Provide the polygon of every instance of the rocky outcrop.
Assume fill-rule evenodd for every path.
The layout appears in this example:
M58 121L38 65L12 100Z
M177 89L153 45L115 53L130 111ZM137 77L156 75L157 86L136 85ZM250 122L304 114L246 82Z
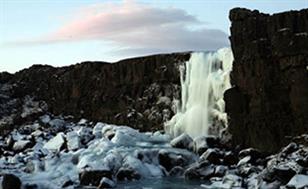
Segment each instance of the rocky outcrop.
M308 43L308 9L304 9L300 11L292 11L270 15L239 8L236 8L230 11L230 19L232 23L230 40L235 60L234 61L233 70L231 74L231 81L234 87L229 90L225 93L226 109L229 116L229 130L233 136L233 144L239 144L243 146L252 146L266 152L271 152L276 151L281 147L288 142L288 137L304 133L308 131Z
M18 101L28 95L32 97L37 101L44 101L48 104L48 108L52 113L57 114L72 115L76 118L82 117L97 121L102 121L121 125L122 124L128 125L143 130L153 130L162 129L163 122L169 119L174 114L171 107L172 100L179 97L179 85L180 79L178 67L179 64L189 59L191 53L176 53L172 54L164 54L123 60L116 63L96 62L86 62L66 67L55 68L50 66L36 65L12 75L5 73L0 73L0 81L1 87L5 85L10 87L10 96ZM6 115L11 112L6 112Z

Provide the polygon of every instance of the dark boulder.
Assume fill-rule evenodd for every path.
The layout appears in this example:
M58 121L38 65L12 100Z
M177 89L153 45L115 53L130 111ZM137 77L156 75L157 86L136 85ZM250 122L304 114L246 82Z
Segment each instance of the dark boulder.
M19 189L21 188L21 184L22 184L19 178L16 176L12 174L4 174L3 177L2 184L2 188L5 189Z
M112 179L112 172L108 170L83 170L79 175L80 186L81 185L89 186L90 185L95 186L99 186L100 182L103 177L108 177L106 178Z
M138 180L142 177L141 176L136 170L129 168L120 168L117 173L116 176L117 179L121 181L126 180Z
M208 162L209 161L203 161L205 162L196 163L189 167L184 173L185 179L192 180L196 179L200 179L207 180L215 175L215 167Z

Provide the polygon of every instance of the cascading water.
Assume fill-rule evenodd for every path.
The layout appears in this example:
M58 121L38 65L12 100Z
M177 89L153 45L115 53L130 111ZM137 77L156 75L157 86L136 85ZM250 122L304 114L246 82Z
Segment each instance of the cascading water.
M192 54L190 60L180 67L181 79L181 101L176 103L177 111L173 118L165 124L166 132L170 134L174 137L184 133L186 133L193 138L210 134L217 135L222 128L226 127L227 123L227 117L225 111L225 104L223 98L224 91L231 87L229 74L232 69L233 55L230 48L223 48L216 52L202 53L200 52Z

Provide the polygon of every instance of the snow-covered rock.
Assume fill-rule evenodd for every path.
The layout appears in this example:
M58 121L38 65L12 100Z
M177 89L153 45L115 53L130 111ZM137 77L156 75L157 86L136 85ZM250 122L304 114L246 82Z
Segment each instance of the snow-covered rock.
M13 146L13 150L17 152L19 152L25 150L27 148L31 147L31 141L27 140L18 140L20 141L16 141Z
M287 187L298 189L305 188L303 187L308 187L308 175L296 174L298 175L293 176L289 182L288 181Z
M73 131L69 132L66 134L67 146L69 150L76 150L82 147L81 146L81 145L79 136L77 132L76 131Z
M54 152L59 152L64 145L65 143L65 136L63 132L58 133L55 137L54 137L47 142L44 146L44 148Z

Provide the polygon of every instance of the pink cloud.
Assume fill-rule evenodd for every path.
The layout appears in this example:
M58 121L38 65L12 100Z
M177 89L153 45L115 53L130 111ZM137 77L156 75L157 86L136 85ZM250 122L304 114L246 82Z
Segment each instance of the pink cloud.
M106 3L93 5L79 10L75 12L71 20L55 31L41 38L33 40L32 43L40 44L49 43L56 43L72 41L97 40L111 43L116 46L121 47L121 53L128 53L136 51L148 52L161 52L192 50L209 50L216 49L220 47L228 45L228 39L226 34L222 30L207 29L202 22L192 15L181 9L175 8L161 8L139 3L132 1L124 1L120 3Z

